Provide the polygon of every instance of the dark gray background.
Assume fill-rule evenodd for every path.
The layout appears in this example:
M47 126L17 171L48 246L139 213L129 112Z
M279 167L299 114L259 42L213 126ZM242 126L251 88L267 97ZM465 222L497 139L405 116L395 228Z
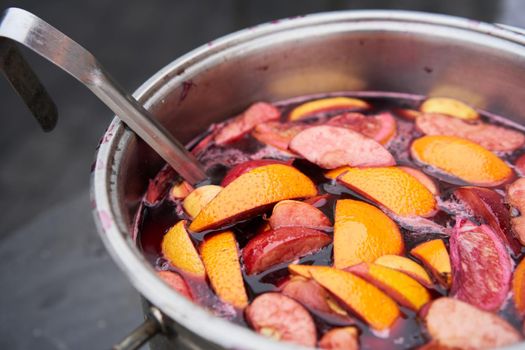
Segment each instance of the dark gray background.
M111 113L77 82L48 63L24 50L25 56L31 63L58 105L60 117L57 129L50 134L42 133L23 104L4 80L0 80L0 343L0 349L96 349L107 348L141 321L141 316L138 296L108 256L96 235L89 208L89 169L97 142L111 118ZM125 88L132 91L162 66L191 49L232 31L270 20L300 14L341 9L396 8L445 13L493 22L525 26L525 2L520 0L497 0L425 1L410 0L312 1L287 0L245 1L241 0L143 1L114 0L68 1L41 0L0 1L0 10L13 5L33 12L65 32L95 54L104 65Z

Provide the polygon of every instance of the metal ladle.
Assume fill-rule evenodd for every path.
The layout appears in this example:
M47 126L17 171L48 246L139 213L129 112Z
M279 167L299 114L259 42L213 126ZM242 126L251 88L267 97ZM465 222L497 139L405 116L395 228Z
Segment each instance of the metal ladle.
M51 130L56 123L57 114L55 105L36 76L20 54L12 41L18 42L34 51L74 77L88 88L141 138L150 146L189 183L195 184L205 179L206 175L202 167L191 153L179 142L142 106L119 86L103 68L93 55L77 43L38 17L24 10L16 8L10 8L5 11L0 19L0 66L13 87L26 103L45 131Z

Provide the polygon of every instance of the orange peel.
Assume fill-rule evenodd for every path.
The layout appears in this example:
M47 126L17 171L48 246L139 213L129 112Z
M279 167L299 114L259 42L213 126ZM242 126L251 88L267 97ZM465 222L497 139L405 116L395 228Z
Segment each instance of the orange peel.
M188 233L185 228L186 221L180 221L170 228L163 238L161 246L164 257L175 267L187 273L203 278L205 277L205 269L200 257L191 240Z
M420 244L412 249L409 253L421 261L432 273L435 277L444 287L449 288L451 285L451 264L449 254L442 239L435 239Z
M424 113L431 113L442 114L450 116L464 120L475 120L479 118L479 114L471 107L464 103L458 100L450 98L442 97L435 97L425 100L420 106L420 111Z
M512 284L513 298L515 306L519 313L523 316L525 315L525 259L523 259L518 265L515 270L513 275Z
M325 98L304 103L294 108L290 113L288 119L290 121L300 120L318 113L329 110L358 109L367 109L371 107L367 102L359 99L346 97L335 97L331 98Z

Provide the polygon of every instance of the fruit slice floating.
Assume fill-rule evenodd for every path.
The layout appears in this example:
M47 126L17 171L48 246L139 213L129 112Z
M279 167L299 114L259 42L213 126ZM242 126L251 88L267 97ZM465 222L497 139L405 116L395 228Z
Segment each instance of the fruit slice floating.
M354 265L363 262L372 262L379 257L386 254L402 254L404 249L403 239L397 225L379 209L371 205L361 201L346 199L337 201L335 212L334 237L334 266L340 269Z
M244 162L235 166L228 171L226 175L221 182L221 186L225 187L241 175L250 171L258 167L273 164L280 164L291 165L291 162L286 162L273 159L260 159L256 160L252 160Z
M476 217L486 223L503 241L512 251L517 256L521 250L521 245L512 232L510 214L506 206L502 197L496 192L490 189L475 187L462 187L454 190L454 195L469 206L474 213Z
M312 278L311 272L315 270L319 271L330 270L331 268L327 266L307 265L300 265L292 264L287 267L290 273L295 276L298 276L309 279Z
M194 218L198 216L201 211L212 199L216 197L223 187L214 185L205 185L198 188L193 191L184 199L183 203L183 207L185 211L190 217Z
M194 300L193 299L191 292L183 278L178 274L174 272L170 271L157 271L157 274L163 281L180 294L190 300Z
M419 162L433 167L445 173L458 178L471 184L490 187L499 185L507 181L513 175L512 171L500 158L481 146L469 140L452 136L425 136L414 141L411 146L411 153L413 158Z
M289 147L293 151L299 154L309 161L325 169L333 169L339 167L348 165L355 166L385 166L394 165L395 161L391 154L380 144L374 140L364 136L357 132L344 128L326 125L316 126L306 129L295 136L290 143Z
M309 127L307 124L272 122L267 122L269 123L258 124L252 132L252 136L260 142L274 147L284 151L288 150L290 141L300 132Z
M481 121L474 122L466 122L456 118L435 114L424 114L416 119L416 125L419 130L428 135L436 135L455 136L467 139L491 151L511 152L521 147L525 142L525 135L517 131L485 123Z
M401 169L394 167L372 168L361 169L357 168L343 167L327 173L326 176L330 178L335 178L345 186L353 190L377 203L381 204L397 215L405 217L416 216L421 216L425 217L432 216L436 210L436 202L431 192L420 182L414 177Z
M359 335L358 331L356 327L344 327L342 328L334 328L327 332L323 336L319 342L319 348L325 350L359 350L359 343L358 341Z
M512 284L513 298L515 306L521 317L525 316L525 259L522 259L516 268L513 275Z
M278 293L267 293L257 296L250 305L246 309L245 314L248 324L259 334L283 341L311 347L315 346L317 338L315 326L312 318L306 309L297 302L290 298Z
M432 273L437 280L446 288L450 287L452 279L450 258L444 243L441 239L435 239L420 244L411 250L410 254L420 260Z
M525 176L525 154L523 154L516 160L515 165L515 167L521 175L521 176Z
M458 219L450 240L450 254L453 268L452 273L453 278L451 291L451 295L486 311L498 311L509 292L512 270L511 259L501 239L491 228L486 225L477 226L464 219Z
M422 115L422 113L416 110L411 109L397 108L395 110L394 108L394 113L400 117L410 121L414 121L415 120Z
M349 271L361 277L382 290L398 303L415 311L419 311L422 307L430 301L430 295L426 289L418 282L414 279L403 273L380 265L365 263L348 268Z
M240 176L223 189L197 216L190 226L190 230L198 232L208 229L217 228L237 220L241 220L263 211L270 205L282 200L289 199L311 197L317 195L317 189L311 180L303 174L291 166L278 164L274 164L256 168Z
M521 216L513 217L511 219L511 223L513 230L516 234L518 239L522 245L525 245L525 178L520 178L510 185L507 190L507 199L509 203L514 207L519 210Z
M237 244L233 232L227 231L206 238L200 248L202 259L213 290L221 300L234 306L240 309L244 308L248 303L248 298L245 289L239 261Z
M321 99L305 103L294 108L289 115L288 120L293 121L309 117L319 113L340 110L350 110L367 109L371 106L366 102L360 99L344 97L335 97L333 98L329 98Z
M256 125L273 120L278 120L280 116L279 110L270 104L263 102L257 102L252 105L241 114L234 119L230 121L215 134L214 139L217 144L222 145L234 141L238 139L248 132L250 132Z
M497 315L479 309L464 302L452 298L442 297L432 302L427 311L424 319L428 332L431 336L439 345L448 349L490 349L503 347L519 342L522 338L520 334L508 323Z
M471 107L460 101L451 98L439 97L434 97L428 99L423 102L419 108L421 112L426 113L431 113L442 114L464 120L475 120L479 118L478 113Z
M418 264L412 260L408 258L402 256L394 255L383 255L375 260L374 264L383 266L400 271L415 279L417 281L426 287L430 288L433 284L427 272Z
M333 268L325 269L311 269L310 274L314 280L330 292L346 307L361 318L374 329L379 330L389 329L396 319L400 316L400 312L395 302L388 296L376 287L357 276L351 273Z
M283 227L303 227L317 229L326 229L331 227L331 223L324 213L312 205L307 203L294 200L285 200L276 204L273 209L272 214L269 220L269 224L274 230Z
M427 175L421 171L411 167L401 166L398 168L406 172L414 177L422 184L435 196L439 195L439 190L434 181Z
M395 119L391 113L385 112L374 116L366 116L360 113L347 113L331 118L326 124L328 125L347 128L360 133L384 145L386 144L395 136L397 127Z
M191 240L188 233L185 228L186 221L182 220L170 228L163 238L161 246L163 255L173 266L183 271L201 278L205 278L205 269L200 257Z
M261 272L274 265L288 261L316 252L331 242L331 237L320 231L303 227L282 227L277 229L264 232L252 238L244 248L242 254L245 267L247 273L252 274Z
M185 181L181 181L180 183L174 184L170 190L169 195L171 200L175 201L178 200L185 199L194 189L189 183Z

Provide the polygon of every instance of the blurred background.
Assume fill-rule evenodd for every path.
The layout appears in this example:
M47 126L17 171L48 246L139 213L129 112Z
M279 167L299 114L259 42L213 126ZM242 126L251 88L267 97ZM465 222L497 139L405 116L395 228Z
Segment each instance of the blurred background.
M44 134L5 79L0 80L0 349L93 349L108 348L139 323L142 317L138 295L110 259L96 234L89 203L89 171L98 141L113 115L86 89L67 75L28 51L22 50L59 107L59 124L51 134ZM326 0L322 1L278 0L252 1L244 0L155 0L143 1L121 0L60 1L56 0L0 0L0 10L14 5L31 11L60 29L94 53L102 63L128 91L132 91L160 68L188 51L230 32L274 19L316 12L349 9L403 9L441 13L525 27L525 0L463 0L459 1L387 0Z

